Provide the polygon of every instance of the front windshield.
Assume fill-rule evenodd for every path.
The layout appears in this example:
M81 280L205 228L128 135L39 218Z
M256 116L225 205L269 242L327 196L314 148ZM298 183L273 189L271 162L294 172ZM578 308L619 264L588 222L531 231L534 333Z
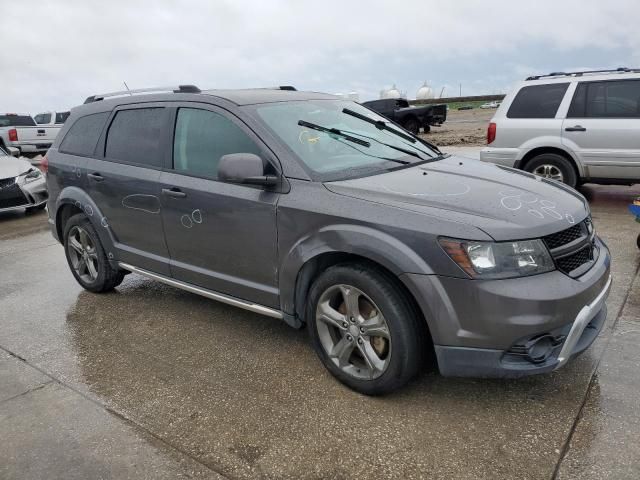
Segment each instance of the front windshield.
M389 122L385 118L354 102L338 100L310 100L304 101L284 102L261 104L254 107L258 116L302 161L315 178L325 181L369 175L408 164L429 160L437 157L439 153L419 141L412 142L408 139L349 114L342 112L346 109L376 121ZM386 123L390 128L400 130L392 124ZM321 130L333 129L333 132L319 131L317 127ZM403 136L409 135L402 130Z

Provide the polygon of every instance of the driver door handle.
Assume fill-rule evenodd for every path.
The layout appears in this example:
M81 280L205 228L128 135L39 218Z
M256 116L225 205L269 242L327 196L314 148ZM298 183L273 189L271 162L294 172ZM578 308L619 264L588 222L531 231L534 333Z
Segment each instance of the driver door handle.
M167 188L163 188L162 190L162 194L175 198L184 198L188 195L186 193L181 191L179 188L174 187L169 189Z
M88 177L93 180L97 182L101 182L105 179L104 178L101 174L96 172L97 173L93 173L87 174Z
M582 125L577 125L573 127L569 127L565 128L565 131L570 132L583 132L587 130L586 128L581 126Z

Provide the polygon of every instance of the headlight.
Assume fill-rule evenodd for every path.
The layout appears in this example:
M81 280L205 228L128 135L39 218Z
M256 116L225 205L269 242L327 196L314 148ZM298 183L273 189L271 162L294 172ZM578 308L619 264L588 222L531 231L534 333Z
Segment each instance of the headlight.
M539 239L508 242L488 242L470 241L442 238L438 240L445 251L457 265L473 278L486 279L499 279L533 275L550 271L555 269L554 263L544 243Z
M25 184L40 179L42 176L42 172L38 169L32 169L27 172L21 175Z

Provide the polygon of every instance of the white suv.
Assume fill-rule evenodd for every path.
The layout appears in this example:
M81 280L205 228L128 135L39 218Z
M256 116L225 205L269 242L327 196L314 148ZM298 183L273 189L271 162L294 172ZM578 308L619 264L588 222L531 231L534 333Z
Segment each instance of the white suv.
M561 181L573 187L581 183L640 184L640 69L620 68L616 70L605 70L568 73L560 72L528 78L507 95L488 126L487 145L481 152L481 160L522 169L535 174Z

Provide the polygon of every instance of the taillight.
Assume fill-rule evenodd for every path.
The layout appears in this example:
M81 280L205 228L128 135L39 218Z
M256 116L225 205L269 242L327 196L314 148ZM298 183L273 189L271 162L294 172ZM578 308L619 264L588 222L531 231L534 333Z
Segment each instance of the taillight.
M18 141L18 137L17 130L15 129L10 129L8 132L9 141L16 142L14 141Z
M44 173L48 173L49 163L47 156L45 155L42 159L39 166L40 170Z
M496 136L496 127L497 129L496 123L492 122L490 122L487 131L487 144L490 144L495 140Z

